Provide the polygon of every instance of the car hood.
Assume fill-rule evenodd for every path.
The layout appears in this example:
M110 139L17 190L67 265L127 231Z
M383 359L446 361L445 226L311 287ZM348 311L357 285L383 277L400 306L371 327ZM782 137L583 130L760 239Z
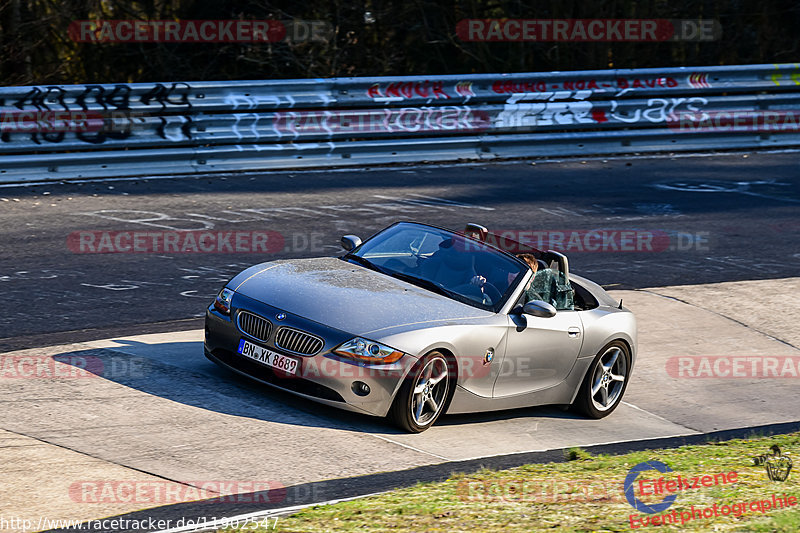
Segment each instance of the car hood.
M485 311L432 292L401 280L340 259L327 257L321 258L276 261L254 266L235 277L227 285L239 293L290 313L357 335L366 335L374 331L390 327L439 321L492 316L491 312Z

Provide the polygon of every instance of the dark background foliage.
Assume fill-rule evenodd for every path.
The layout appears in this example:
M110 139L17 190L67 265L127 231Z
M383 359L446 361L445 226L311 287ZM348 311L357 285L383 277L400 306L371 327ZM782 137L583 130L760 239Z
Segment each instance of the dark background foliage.
M798 60L798 29L800 25L800 3L790 0L620 0L572 1L457 0L353 1L325 0L264 2L252 0L151 0L136 2L117 0L0 0L0 51L3 85L13 85L190 80L216 80L535 71L794 62ZM466 43L456 37L455 24L463 18L503 18L652 18L717 19L723 28L722 38L713 42L629 43L562 42L558 43ZM76 43L66 33L71 21L90 19L176 20L181 19L297 19L326 21L335 29L329 42L243 44L109 43Z

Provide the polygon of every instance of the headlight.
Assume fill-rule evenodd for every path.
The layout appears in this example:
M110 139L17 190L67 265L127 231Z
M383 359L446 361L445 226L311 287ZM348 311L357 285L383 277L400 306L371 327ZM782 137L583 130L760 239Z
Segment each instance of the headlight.
M392 363L397 361L403 356L403 352L373 341L359 337L356 337L344 343L332 351L339 355L367 362L376 363Z
M218 294L214 302L214 308L224 315L230 315L230 310L232 298L234 294L233 290L227 288L223 288Z

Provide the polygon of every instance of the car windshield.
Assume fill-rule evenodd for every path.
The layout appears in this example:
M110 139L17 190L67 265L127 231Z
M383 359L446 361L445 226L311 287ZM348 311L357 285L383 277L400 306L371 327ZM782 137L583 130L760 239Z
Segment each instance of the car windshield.
M521 281L528 267L522 262L485 244L450 231L420 224L400 222L373 236L344 257L355 262L470 305L495 312L499 311Z

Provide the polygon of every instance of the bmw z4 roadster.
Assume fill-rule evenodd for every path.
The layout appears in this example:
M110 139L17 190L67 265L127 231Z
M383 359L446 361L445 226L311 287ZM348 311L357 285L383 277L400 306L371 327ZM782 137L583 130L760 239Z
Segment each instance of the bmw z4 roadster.
M331 406L390 419L405 431L420 432L430 427L442 413L466 413L551 404L567 405L593 419L607 416L620 404L636 359L636 323L633 314L592 281L570 274L566 257L557 251L528 248L525 254L508 253L508 238L501 247L484 227L469 223L464 233L413 222L397 222L363 242L353 234L342 237L343 256L274 261L251 266L229 281L206 311L204 355L220 365L268 385Z

